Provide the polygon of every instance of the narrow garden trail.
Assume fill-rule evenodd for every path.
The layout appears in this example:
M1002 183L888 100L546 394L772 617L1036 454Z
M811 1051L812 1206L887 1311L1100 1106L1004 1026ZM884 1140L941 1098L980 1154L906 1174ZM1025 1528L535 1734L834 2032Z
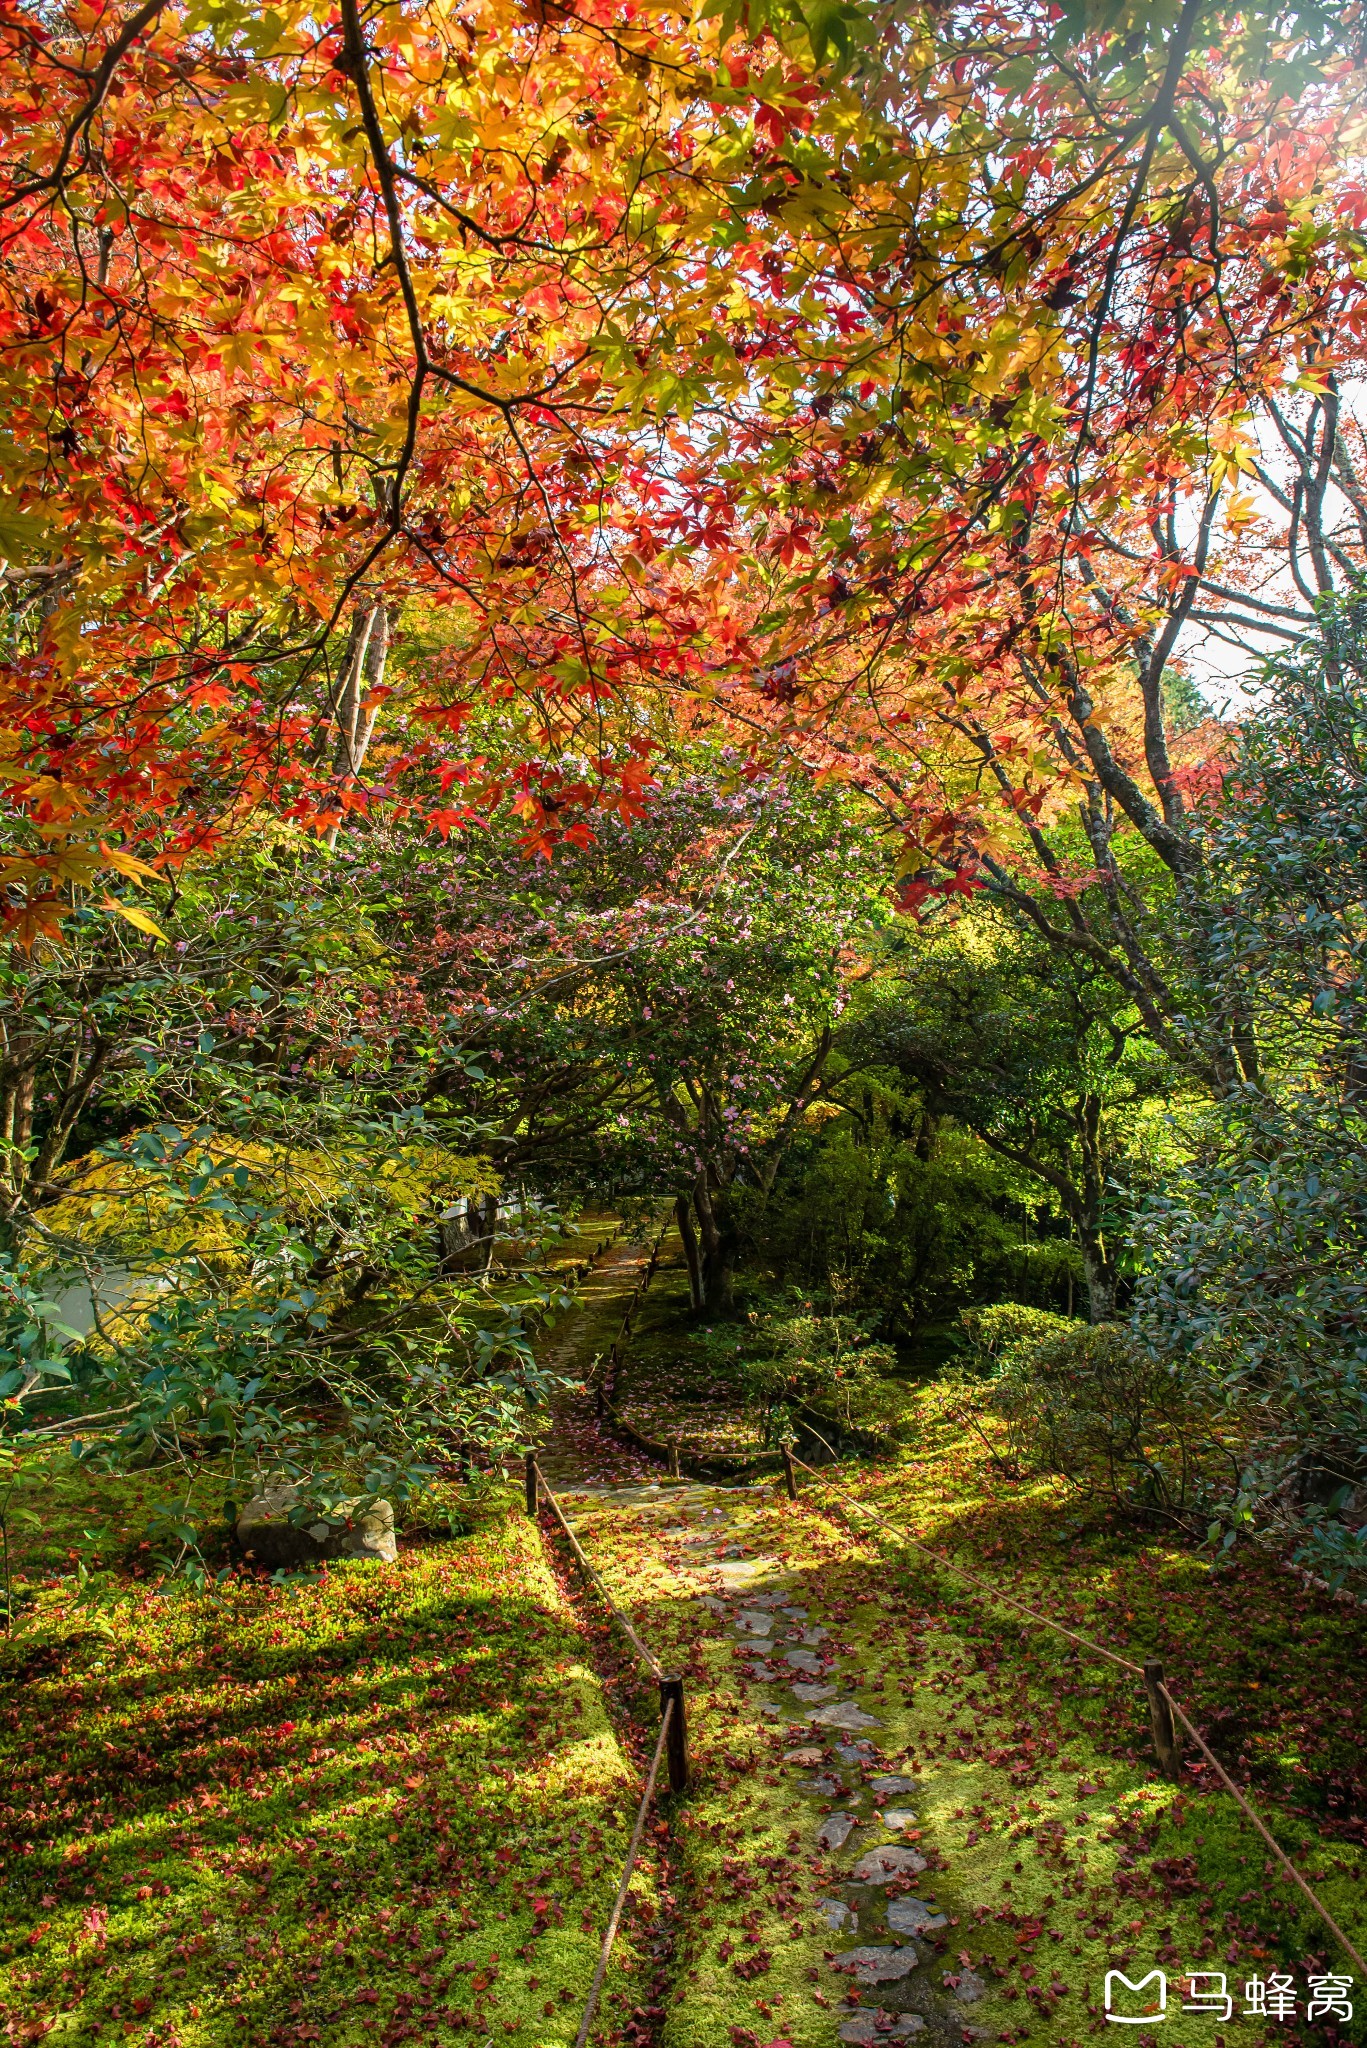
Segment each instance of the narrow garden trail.
M668 1863L652 1873L668 1970L650 2006L637 2007L626 2038L676 2048L743 2048L778 2040L800 2048L918 2038L932 2045L1001 2037L979 2014L989 1984L951 1954L958 1920L936 1890L943 1865L919 1810L926 1788L909 1734L906 1702L881 1647L898 1609L880 1565L861 1584L849 1579L851 1545L840 1531L781 1500L774 1487L671 1482L599 1423L587 1393L559 1402L539 1462L580 1542L665 1668L685 1674L692 1784L683 1799L665 1802L656 1840ZM584 1308L561 1325L546 1359L563 1371L588 1371L615 1331L646 1252L615 1245L584 1286ZM632 1693L631 1651L618 1630L596 1630L611 1692ZM645 1673L633 1700L648 1736L655 1718ZM609 1995L625 2008L631 1994L619 1987Z
M160 1583L147 1567L140 1485L90 1477L55 1499L24 1564L42 1626L9 1644L0 1674L0 2038L74 2048L489 2046L571 2048L622 1868L658 1715L656 1692L547 1517L527 1519L519 1484L450 1485L403 1522L393 1564L345 1562L291 1585L235 1565L208 1599ZM934 1567L854 1537L812 1478L794 1504L773 1485L672 1483L597 1427L590 1399L571 1397L549 1418L543 1464L587 1553L662 1665L685 1677L692 1783L653 1815L593 2037L604 2048L823 2048L840 2041L993 2039L1061 2048L1110 2033L1100 2006L1106 1970L1170 1973L1163 2048L1219 2048L1210 2018L1179 2018L1183 1971L1227 1971L1231 1995L1291 1965L1303 2013L1309 1972L1342 1967L1317 1925L1291 1914L1257 1838L1189 1763L1181 1787L1156 1779L1139 1688L1071 1645L1010 1621ZM1150 1643L1246 1781L1268 1790L1277 1831L1344 1926L1366 1939L1361 1838L1362 1695L1342 1680L1360 1654L1360 1617L1255 1556L1216 1578L1198 1558L1061 1509L1047 1480L1007 1490L933 1388L921 1403L915 1456L841 1469L841 1483L1083 1632L1128 1652ZM582 1303L546 1335L546 1356L579 1373L612 1345L647 1251L612 1241L582 1285ZM689 1338L668 1259L634 1322L629 1366L647 1365L663 1407ZM127 1523L88 1607L68 1566L97 1485ZM1238 2045L1361 2042L1364 2032L1238 2012ZM686 1402L651 1425L685 1435Z
M597 1422L588 1396L558 1408L540 1462L587 1554L664 1669L685 1676L692 1784L680 1800L664 1799L636 1914L637 1983L615 1982L593 2038L661 2048L819 2048L917 2038L928 2047L984 2040L1065 2048L1108 2033L1102 1983L1112 1968L1139 1980L1156 1965L1168 1973L1175 2048L1212 2040L1209 2017L1181 2020L1179 1984L1187 1971L1226 1970L1233 1995L1277 1954L1256 1923L1268 1873L1227 1802L1159 1781L1148 1750L1142 1695L1083 1653L1008 1622L923 1561L857 1536L815 1480L792 1503L772 1479L745 1485L671 1481ZM638 1732L624 1738L641 1765L659 1722L654 1689L543 1514L543 1538L594 1648L595 1664ZM560 1327L565 1369L586 1370L615 1336L644 1251L609 1253L584 1310ZM850 1473L857 1491L903 1485L925 1513L925 1494L956 1495L957 1452L941 1449L894 1472ZM1239 2030L1244 2047L1349 2038L1285 2018L1272 2028L1248 2014ZM1353 1866L1340 1858L1317 1872L1338 1899ZM645 2001L638 1982L643 1949L655 1954L655 1980ZM1193 1820L1202 1865L1186 1853Z

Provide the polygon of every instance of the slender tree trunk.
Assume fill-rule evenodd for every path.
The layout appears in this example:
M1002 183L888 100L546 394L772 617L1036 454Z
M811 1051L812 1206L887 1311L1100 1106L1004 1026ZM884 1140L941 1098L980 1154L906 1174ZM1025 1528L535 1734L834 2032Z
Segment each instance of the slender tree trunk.
M385 605L375 604L357 612L337 706L337 735L332 772L341 790L358 780L371 742L379 708L373 694L383 682L389 647L389 620ZM335 849L341 826L333 826L327 835L328 849Z
M1103 1148L1101 1122L1102 1106L1100 1095L1089 1092L1083 1096L1078 1106L1077 1124L1082 1164L1082 1200L1075 1219L1081 1244L1088 1292L1089 1321L1094 1324L1111 1320L1114 1316L1117 1278L1113 1259L1108 1252L1103 1231L1107 1164Z
M689 1195L679 1195L676 1199L676 1214L688 1271L691 1311L700 1315L704 1306L702 1267L697 1234L694 1226Z
M1104 1241L1100 1234L1089 1231L1084 1227L1082 1238L1082 1252L1088 1299L1088 1319L1093 1325L1114 1320L1117 1278L1112 1260L1108 1256Z
M702 1287L704 1312L720 1316L728 1314L733 1306L734 1244L730 1233L724 1226L705 1173L699 1175L694 1191L694 1206L697 1214L702 1252Z

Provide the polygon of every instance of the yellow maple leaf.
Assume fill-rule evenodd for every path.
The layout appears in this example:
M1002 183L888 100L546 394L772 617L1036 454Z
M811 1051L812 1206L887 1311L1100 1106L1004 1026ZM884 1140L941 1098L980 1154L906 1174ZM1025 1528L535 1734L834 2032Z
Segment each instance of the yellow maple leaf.
M162 943L168 943L167 936L151 917L144 912L123 903L111 895L105 895L103 907L118 914L137 929L155 938Z

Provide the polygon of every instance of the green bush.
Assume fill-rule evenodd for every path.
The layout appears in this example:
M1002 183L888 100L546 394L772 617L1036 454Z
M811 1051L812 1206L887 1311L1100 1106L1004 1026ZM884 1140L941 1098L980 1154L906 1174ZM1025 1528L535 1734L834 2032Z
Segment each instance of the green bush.
M762 1414L765 1441L776 1444L789 1430L793 1410L810 1405L850 1428L883 1419L887 1375L896 1364L892 1348L877 1343L849 1316L819 1313L805 1303L753 1307L742 1320L695 1332L685 1368L692 1391L735 1401Z
M1238 1499L1240 1470L1219 1430L1213 1409L1166 1364L1147 1351L1121 1325L1074 1322L1022 1304L1009 1303L966 1312L960 1322L972 1341L980 1377L964 1381L966 1411L992 1417L1004 1432L1006 1459L1016 1470L1033 1469L1055 1473L1084 1495L1147 1519L1157 1519L1196 1535L1227 1524L1229 1499Z
M957 1323L970 1341L970 1361L981 1373L994 1374L999 1370L1007 1353L1023 1343L1033 1345L1079 1327L1073 1319L1021 1302L1004 1302L962 1311Z

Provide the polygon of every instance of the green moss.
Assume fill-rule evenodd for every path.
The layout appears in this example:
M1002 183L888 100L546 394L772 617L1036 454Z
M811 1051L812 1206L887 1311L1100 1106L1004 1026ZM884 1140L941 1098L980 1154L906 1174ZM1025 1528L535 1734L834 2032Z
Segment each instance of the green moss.
M988 1991L964 2018L1031 2048L1063 2048L1101 2031L1105 1973L1166 1971L1174 2017L1185 1971L1225 1970L1248 2048L1264 2037L1238 2006L1247 1977L1291 1967L1304 2003L1307 1958L1340 1970L1344 1960L1266 1886L1263 1849L1226 1797L1168 1787L1153 1769L1145 1695L1137 1678L1020 1619L891 1541L858 1539L810 1481L795 1510L768 1488L709 1498L729 1508L728 1539L786 1571L792 1602L825 1611L887 1763L918 1778L919 1842L932 1867L915 1885L950 1921L920 1969L942 2003L967 1957ZM829 1971L827 1953L890 1938L877 1896L866 1903L858 1936L833 1936L813 1909L879 1834L870 1824L834 1859L815 1852L816 1808L782 1750L824 1736L764 1717L759 1701L783 1692L740 1675L735 1640L689 1596L664 1559L655 1510L602 1501L583 1517L583 1539L655 1648L687 1672L696 1780L674 1821L682 1899L680 1946L661 2037L665 2048L723 2048L782 2039L799 2048L830 2048L847 1981ZM1306 1596L1287 1650L1286 1580L1266 1582L1258 1557L1214 1580L1200 1558L1088 1517L1045 1481L1004 1491L931 1394L924 1414L919 1459L894 1470L842 1470L841 1483L874 1494L885 1511L1042 1611L1133 1658L1157 1648L1204 1713L1246 1685L1265 1687L1314 1647L1300 1701L1334 1699L1342 1612ZM1361 1945L1365 1905L1353 1846L1269 1800L1267 1809L1332 1909ZM1294 1790L1342 1751L1334 1718L1302 1719L1297 1744L1271 1715L1261 1732L1266 1753L1294 1757ZM1237 1638L1227 1624L1253 1602L1257 1615ZM1182 1858L1198 1830L1207 1844L1189 1872ZM1192 2048L1206 2022L1168 2032ZM1246 1726L1241 1745L1259 1769L1262 1755ZM675 1521L681 1509L662 1503L657 1518Z
M412 2029L439 2043L511 2037L523 2048L565 2048L573 2040L634 1813L641 1772L619 1749L594 1672L609 1639L590 1643L561 1601L537 1535L505 1490L467 1539L410 1545L395 1568L346 1566L299 1588L232 1580L217 1602L125 1585L102 1640L74 1608L69 1579L40 1593L49 1628L11 1646L0 1737L11 1796L1 1848L0 2022L77 2044L135 2034L185 2048L317 2041L354 2048ZM786 1573L794 1603L825 1611L889 1763L918 1779L919 1846L933 1865L915 1884L950 1920L920 1972L937 1990L967 1955L989 1987L971 2020L1032 2048L1065 2048L1099 2031L1104 1972L1225 1968L1235 1995L1257 1970L1343 1965L1309 1911L1266 1870L1266 1852L1223 1794L1164 1786L1152 1770L1144 1693L1134 1677L1019 1619L891 1540L858 1538L810 1480L795 1508L769 1487L724 1495L733 1540ZM839 1475L894 1519L1062 1622L1130 1657L1153 1651L1358 1946L1367 1938L1361 1855L1346 1820L1364 1755L1363 1701L1344 1686L1358 1617L1294 1584L1256 1553L1219 1576L1178 1546L1109 1524L1046 1480L1007 1486L932 1388L921 1397L917 1458ZM673 1809L667 1863L655 1834L636 1880L596 2039L609 2042L651 2002L659 1959L678 1937L663 2015L645 2017L665 2048L732 2048L752 2042L831 2048L845 1981L829 1971L826 1952L849 1948L815 1912L876 1831L829 1858L813 1842L818 1811L783 1750L825 1737L760 1711L779 1688L747 1679L733 1638L670 1565L662 1534L692 1495L661 1490L656 1509L601 1498L582 1507L580 1535L661 1655L686 1673L695 1782ZM133 1523L147 1505L127 1481L119 1495L63 1494L27 1567L58 1566L92 1506ZM576 1359L610 1338L621 1316L620 1288L606 1282L563 1342ZM870 1901L858 1941L887 1939L880 1903ZM1199 2020L1160 2038L1191 2048L1212 2036ZM646 1685L635 1703L643 1731L656 1711Z
M507 2022L524 2048L572 2042L625 1847L636 1776L614 1737L584 1643L558 1593L535 1534L507 1497L474 1539L408 1551L394 1567L338 1566L310 1585L279 1589L244 1579L216 1600L142 1592L112 1614L112 1641L81 1635L75 1615L61 1648L12 1648L12 1675L23 1679L0 1723L7 1781L0 2021L76 2044L111 2038L135 2021L140 2037L203 2047L315 2040L355 2048L419 2015L426 2039L469 2040L462 2018ZM647 1964L629 1930L610 1987L629 1991ZM60 1591L47 1596L54 1627L68 1603Z

